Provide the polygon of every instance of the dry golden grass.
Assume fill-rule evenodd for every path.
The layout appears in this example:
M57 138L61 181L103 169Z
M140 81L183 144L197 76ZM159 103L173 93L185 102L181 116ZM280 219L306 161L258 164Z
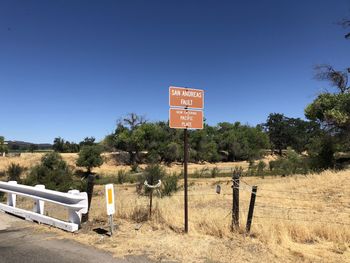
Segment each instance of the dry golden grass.
M154 199L155 208L152 219L144 223L139 231L134 229L138 219L147 216L149 198L136 196L134 185L115 186L117 211L115 218L118 229L112 238L104 237L93 232L92 228L103 227L107 228L107 217L105 213L105 204L103 186L96 186L90 216L93 223L89 225L77 235L58 232L65 237L71 237L80 241L112 252L116 256L125 256L131 254L147 254L155 260L174 259L184 262L344 262L350 262L350 210L349 171L335 172L328 171L321 174L288 177L242 178L247 184L259 186L251 234L248 236L244 234L244 229L250 196L249 187L242 182L240 193L240 229L235 233L230 232L231 214L231 182L226 178L200 179L192 179L189 194L189 227L191 232L187 235L183 234L183 201L182 192L178 192L174 196ZM59 217L59 210L48 207L50 215ZM219 196L214 193L216 184L222 185L222 192Z
M0 172L6 170L8 166L12 163L16 163L26 168L30 168L39 163L41 158L45 153L22 153L20 157L0 157ZM116 175L119 170L129 171L131 166L123 165L119 165L114 161L112 156L107 153L103 154L104 161L103 166L93 169L93 173L94 172L103 176L112 176ZM189 173L200 172L206 169L211 169L215 167L219 167L222 171L227 172L233 169L237 166L242 166L245 170L248 166L248 162L225 162L213 164L209 163L197 164L189 164ZM61 153L63 159L73 168L77 168L75 164L78 157L77 153ZM180 173L182 169L182 163L177 163L169 166L165 166L167 172L171 173L175 172ZM144 165L140 165L141 168L145 168L146 165L142 164Z
M255 215L250 238L245 239L246 245L254 241L258 241L258 248L266 247L272 255L277 256L276 263L285 260L295 260L317 262L350 262L350 209L349 170L337 173L328 171L323 173L305 176L296 176L284 178L242 178L246 183L252 185L258 185L258 195L256 201ZM225 178L220 179L190 180L196 183L191 188L189 194L190 227L191 235L198 237L214 236L221 240L230 240L234 235L229 230L231 220L230 216L231 200L231 182ZM171 197L156 200L156 211L151 224L180 233L183 226L183 199L181 194ZM134 189L118 187L117 202L118 212L117 217L129 220L135 219L135 213L139 213L140 207L147 208L147 198L140 198L129 194ZM240 193L241 221L241 227L239 231L243 234L250 197L250 188L243 184ZM214 191L216 183L222 184L222 195L216 195ZM221 257L220 262L231 262L231 257ZM190 251L199 250L201 255L206 252L197 247L191 247ZM95 210L94 218L104 212L102 206L102 211ZM192 252L187 255L186 262L194 257ZM179 254L186 253L179 249ZM266 261L271 261L270 257Z
M137 196L134 185L115 185L117 212L114 219L118 229L112 238L97 234L92 229L101 227L107 229L107 217L105 213L104 191L102 186L95 187L90 216L91 223L87 224L77 235L55 230L62 237L71 238L110 251L117 257L133 254L146 254L156 260L172 259L184 262L326 262L350 262L350 171L333 172L327 171L320 174L312 174L307 176L273 177L258 178L254 177L242 178L240 193L240 229L234 233L230 232L232 197L231 183L230 178L190 179L189 200L189 235L183 234L183 200L182 191L177 192L173 197L154 198L154 212L151 220L144 222L140 230L134 230L138 220L147 217L148 205L148 198ZM258 190L251 233L247 236L244 232L251 191L249 185L258 185ZM67 220L66 212L47 204L46 209L50 215ZM222 191L220 195L215 194L215 187L218 183L222 186ZM31 207L32 202L22 202L22 207ZM40 229L48 229L40 225Z

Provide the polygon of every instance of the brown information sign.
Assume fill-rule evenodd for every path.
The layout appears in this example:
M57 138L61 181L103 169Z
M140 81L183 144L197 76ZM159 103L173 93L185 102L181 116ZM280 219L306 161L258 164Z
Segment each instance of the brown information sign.
M197 89L183 88L170 86L169 91L169 103L170 107L185 107L190 108L203 109L204 101L204 91L202 90Z
M203 129L203 112L199 110L193 110L181 109L171 108L169 111L169 124L170 128L185 129Z

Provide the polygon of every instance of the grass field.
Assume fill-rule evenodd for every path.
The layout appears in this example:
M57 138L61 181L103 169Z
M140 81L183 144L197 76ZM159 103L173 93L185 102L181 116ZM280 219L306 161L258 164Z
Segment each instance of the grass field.
M133 254L146 254L160 262L166 259L173 259L183 262L344 262L350 262L350 171L333 172L327 171L320 174L311 174L306 176L274 177L257 178L253 177L242 177L240 192L240 228L234 234L230 231L232 199L231 178L190 179L189 200L189 234L183 234L183 195L181 190L170 197L154 198L154 209L152 219L142 221L148 217L148 198L136 194L134 185L115 185L117 210L114 221L118 228L113 238L98 234L94 229L102 228L108 229L103 186L95 186L90 217L90 222L81 229L77 235L50 228L64 238L71 238L111 252L118 257ZM250 235L245 234L245 226L252 185L258 185L258 190L252 228ZM47 203L45 211L51 216L67 220L67 212ZM32 201L19 198L18 206L31 209ZM222 190L220 195L215 193L216 184L221 184ZM47 231L47 226L37 226L38 231ZM32 157L26 156L26 162L30 162ZM140 230L134 230L141 225Z
M20 157L0 157L0 172L4 172L11 163L15 163L19 164L25 168L29 168L39 163L41 158L45 153L22 153ZM248 168L248 162L224 162L213 164L209 163L201 164L189 164L189 173L199 173L207 169L211 169L215 167L219 167L222 172L229 172L237 166L240 166L245 169ZM119 170L129 171L131 166L123 165L118 165L113 159L109 153L103 154L104 162L102 166L94 169L92 171L102 176L115 176ZM78 156L76 153L61 153L63 158L72 168L76 169L75 163ZM167 172L171 173L175 172L180 173L182 169L182 163L177 163L170 166L165 166ZM147 165L140 165L141 168L143 168Z

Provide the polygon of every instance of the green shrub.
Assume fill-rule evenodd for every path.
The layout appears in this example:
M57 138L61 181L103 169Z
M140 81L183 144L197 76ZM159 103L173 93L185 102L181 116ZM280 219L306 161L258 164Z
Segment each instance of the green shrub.
M248 169L246 173L247 176L255 176L256 174L257 169L257 165L254 164L256 163L252 160L250 160L249 163Z
M263 179L264 177L264 170L266 167L266 163L263 161L259 161L257 165L257 174L258 176L262 176Z
M193 173L192 173L190 177L196 178L200 178L201 175L198 169L195 169Z
M310 169L309 160L307 157L303 157L298 154L293 150L289 148L288 148L285 156L280 157L276 160L272 161L269 162L269 165L270 171L274 173L274 174L287 175L298 174L296 173L304 174L308 173Z
M141 172L140 171L139 164L135 163L131 165L131 169L130 172L135 173Z
M310 157L310 161L309 163L311 168L315 170L321 170L330 168L334 168L335 164L334 153L338 150L335 141L335 139L330 136L319 136L321 137L317 137L313 138L309 146L308 152Z
M18 164L12 163L8 166L6 173L8 182L9 181L17 181L19 183L21 182L21 178L20 177L24 170L24 168Z
M81 182L75 183L73 179L73 175L67 164L58 153L52 152L43 156L40 164L33 167L25 181L25 184L33 186L37 184L42 184L46 186L46 189L61 191L67 191L76 187L80 186Z
M153 185L157 184L159 180L161 180L167 175L165 169L161 165L157 164L151 164L147 166L142 174L138 179L139 184L142 185L144 184L145 181L147 181L149 185ZM143 193L147 194L150 190L150 188L143 186ZM142 191L140 192L141 194L142 192Z
M122 184L126 182L127 180L127 174L125 170L119 170L117 176L117 180L118 184Z
M146 163L156 163L161 161L161 157L158 153L157 151L153 150L149 152L148 153L146 159Z
M81 182L77 183L74 183L72 186L74 185L74 189L79 190L81 192L86 192L87 190L88 183L88 179L86 178L82 178L84 179L79 181Z
M216 165L213 169L212 167L210 174L211 172L211 177L214 178L218 176L220 171L218 167Z
M161 189L162 196L170 196L170 195L178 190L178 177L177 175L173 175L171 176L167 176L163 178L162 183L163 185Z

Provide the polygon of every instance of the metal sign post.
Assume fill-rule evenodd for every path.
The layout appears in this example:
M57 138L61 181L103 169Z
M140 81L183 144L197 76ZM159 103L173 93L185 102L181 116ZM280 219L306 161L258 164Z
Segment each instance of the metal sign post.
M188 129L203 129L203 119L204 97L204 91L202 90L186 88L176 87L171 86L169 89L169 103L170 107L169 114L169 124L170 128L184 129L184 218L185 232L188 233L188 158L189 153L188 148Z
M185 232L188 233L188 130L186 129L184 129L184 218Z
M113 220L113 215L110 215L109 217L110 229L111 237L113 234L114 227Z

